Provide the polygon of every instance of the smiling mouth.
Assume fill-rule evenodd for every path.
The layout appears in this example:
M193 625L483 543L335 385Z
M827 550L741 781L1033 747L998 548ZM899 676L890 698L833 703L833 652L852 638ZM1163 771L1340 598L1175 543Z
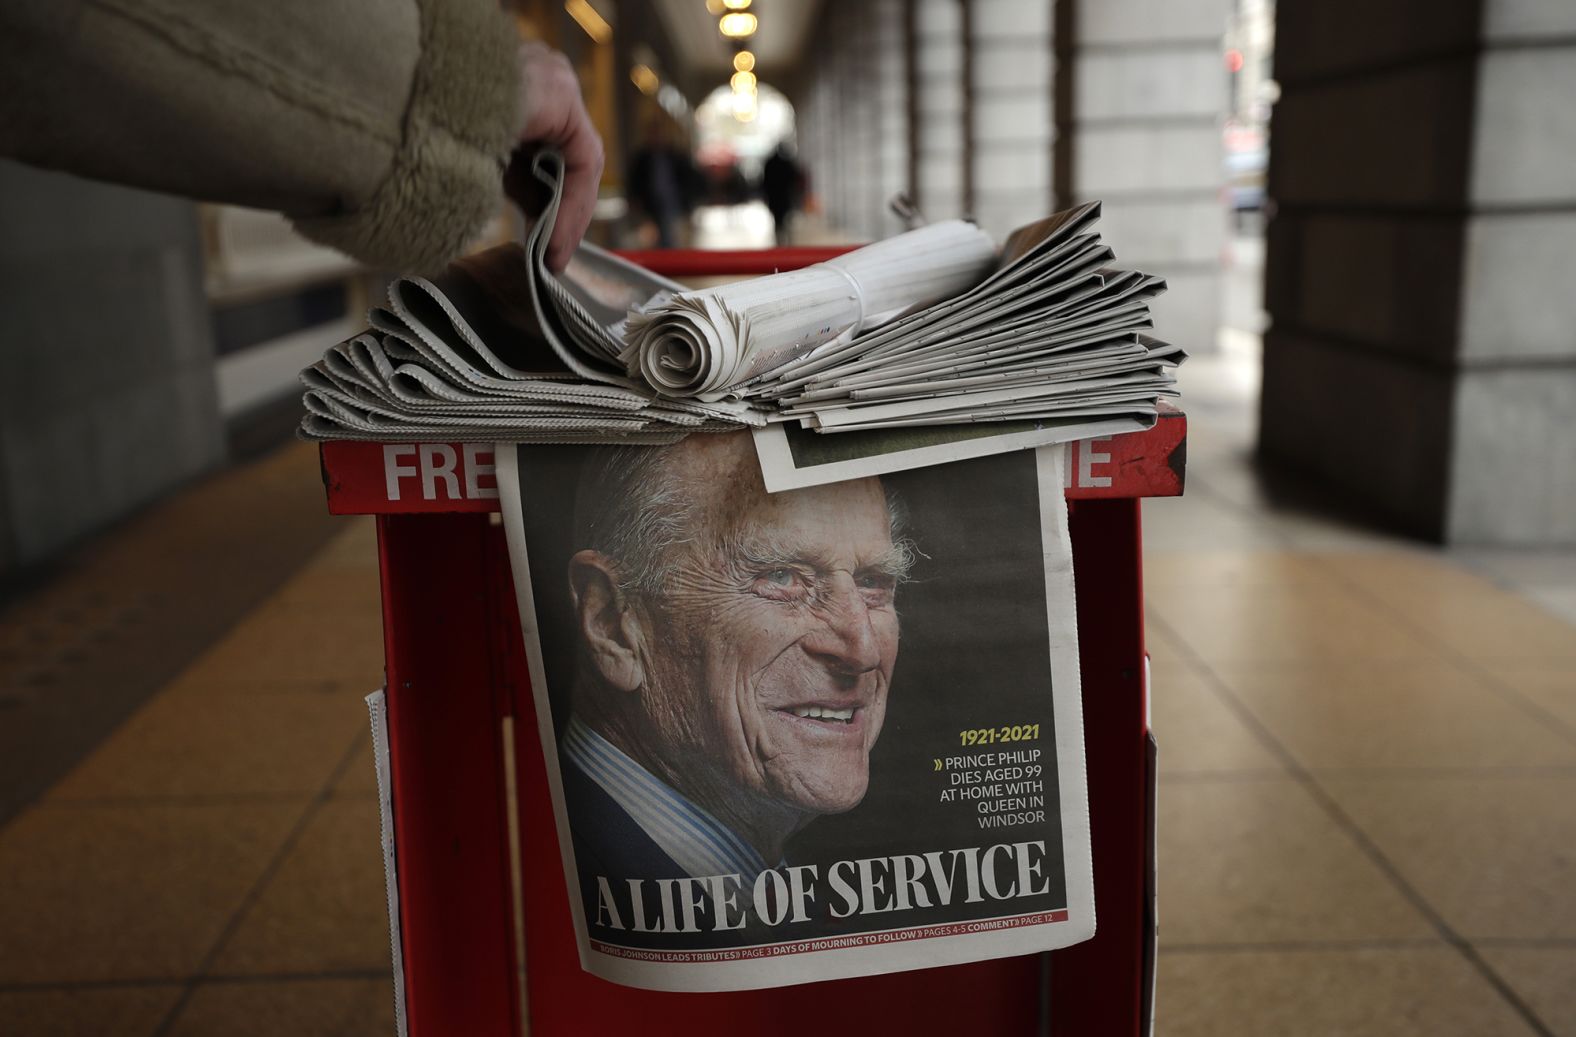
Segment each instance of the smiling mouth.
M791 707L782 711L788 713L798 718L830 723L852 724L858 710L854 707L839 709L816 706Z

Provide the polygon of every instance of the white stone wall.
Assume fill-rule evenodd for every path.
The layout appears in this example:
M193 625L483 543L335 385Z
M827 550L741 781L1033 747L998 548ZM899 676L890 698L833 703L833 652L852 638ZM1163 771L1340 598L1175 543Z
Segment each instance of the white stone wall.
M216 401L214 347L195 207L189 202L48 172L4 160L0 165L0 272L7 287L0 311L0 526L0 574L46 561L76 540L145 506L224 459L223 429Z

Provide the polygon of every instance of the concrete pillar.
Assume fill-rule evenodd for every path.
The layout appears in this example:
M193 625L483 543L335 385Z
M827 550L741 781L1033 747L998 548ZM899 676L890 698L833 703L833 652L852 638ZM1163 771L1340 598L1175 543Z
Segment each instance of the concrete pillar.
M807 51L814 65L804 89L794 98L801 158L811 178L811 190L821 202L829 224L858 238L879 239L902 229L887 207L891 196L907 188L905 76L901 0L871 0L867 3L827 5Z
M185 202L0 162L0 278L7 303L0 310L0 573L44 560L82 535L127 513L222 460L224 447L215 391L213 348L194 206Z
M969 215L998 237L1051 211L1051 6L1041 0L871 0L867 3L828 5L809 53L814 55L813 75L798 100L798 118L813 172L831 223L866 237L884 236L899 229L886 208L892 194L912 188L922 211L931 221ZM913 74L905 66L906 24L913 26Z
M958 0L911 0L916 6L916 106L918 155L917 170L917 202L928 219L937 220L965 216L964 180L965 174L964 105L965 101L963 11Z
M968 65L971 78L969 96L973 104L971 161L974 196L973 215L980 226L1002 241L1011 230L1050 213L1054 207L1051 161L1053 132L1052 91L1052 5L1044 0L971 0L969 14L972 57Z
M1227 100L1227 76L1222 63L1222 39L1229 11L1229 0L1058 0L1064 6L1060 26L1072 36L1059 47L1064 60L1071 60L1071 94L1058 109L1070 120L1056 128L1065 138L1067 184L1059 185L1063 196L1078 201L1103 199L1102 234L1115 250L1119 264L1166 277L1171 289L1153 305L1158 334L1196 353L1214 350L1221 305L1221 259L1228 216L1224 207L1221 131Z
M1221 52L1228 0L877 0L827 6L812 45L813 71L798 101L801 138L811 142L811 167L832 223L870 237L896 229L885 213L886 200L907 180L910 161L919 208L932 220L969 215L998 237L1055 209L1057 200L1107 199L1104 229L1122 264L1166 276L1173 289L1154 307L1160 333L1196 352L1213 349L1220 309L1220 262L1228 217L1222 196L1221 127L1228 83ZM890 59L903 53L905 18L912 18L912 97L906 95L903 68ZM912 113L912 152L903 147L906 113ZM880 181L881 192L861 189Z
M1276 66L1282 93L1272 122L1270 192L1277 209L1269 230L1265 297L1273 325L1266 336L1260 451L1268 462L1318 475L1362 506L1417 535L1455 543L1576 544L1576 301L1570 261L1576 244L1576 5L1544 0L1502 0L1442 5L1420 0L1384 5L1334 0L1321 5L1282 4L1278 13Z

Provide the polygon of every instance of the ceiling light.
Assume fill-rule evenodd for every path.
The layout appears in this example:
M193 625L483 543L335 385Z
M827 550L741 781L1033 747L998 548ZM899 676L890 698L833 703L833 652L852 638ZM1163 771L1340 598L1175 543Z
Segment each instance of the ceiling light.
M747 12L736 12L723 15L719 20L719 29L724 36L731 38L744 38L753 35L757 29L758 23L756 16Z
M612 39L613 31L609 24L587 0L565 0L565 10L597 44L606 44Z
M735 54L733 58L733 66L736 71L741 72L752 72L756 63L755 55L750 50L742 50Z
M757 85L756 77L752 72L742 71L734 73L730 80L730 85L735 92L752 93L756 91Z
M733 11L746 11L751 5L752 0L722 0L722 5L727 9Z
M723 0L706 0L707 11L714 16L721 15L725 9L723 4Z
M656 93L660 84L660 80L658 76L652 69L645 65L636 65L631 69L630 76L631 80L641 92L649 96Z

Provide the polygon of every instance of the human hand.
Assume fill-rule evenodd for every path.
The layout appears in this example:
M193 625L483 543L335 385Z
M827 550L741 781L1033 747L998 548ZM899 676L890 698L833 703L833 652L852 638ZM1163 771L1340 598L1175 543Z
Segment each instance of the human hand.
M555 272L564 269L591 222L604 162L603 144L586 111L574 71L566 56L536 41L522 43L519 50L522 119L518 138L522 145L532 144L550 146L562 152L565 161L564 184L556 221L546 253L548 267ZM506 174L506 187L530 181L528 170L510 170ZM510 166L530 161L527 149L517 150ZM525 201L512 191L519 203ZM524 172L525 176L509 175Z

